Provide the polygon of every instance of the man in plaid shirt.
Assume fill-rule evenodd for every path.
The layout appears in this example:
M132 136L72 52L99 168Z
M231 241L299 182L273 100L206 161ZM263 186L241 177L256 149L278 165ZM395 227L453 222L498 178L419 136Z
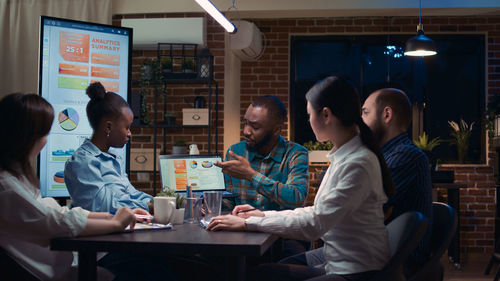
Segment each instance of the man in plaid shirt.
M261 210L276 210L291 209L304 206L308 193L309 176L308 167L308 151L303 146L284 139L280 134L287 115L286 107L276 96L266 95L258 98L249 106L244 117L244 127L243 132L244 140L231 146L227 151L224 162L218 162L214 164L221 167L225 175L225 183L228 191L233 193L237 197L224 199L224 208L231 210L237 205L248 204ZM310 249L310 242L284 239L281 257L294 255Z
M249 106L244 117L244 140L231 146L226 154L224 163L216 163L225 174L225 182L228 190L237 196L224 200L225 208L232 209L235 205L248 204L262 210L276 210L291 209L304 206L308 193L308 151L301 145L285 140L280 134L286 118L286 109L282 102L275 96L266 95L258 98Z

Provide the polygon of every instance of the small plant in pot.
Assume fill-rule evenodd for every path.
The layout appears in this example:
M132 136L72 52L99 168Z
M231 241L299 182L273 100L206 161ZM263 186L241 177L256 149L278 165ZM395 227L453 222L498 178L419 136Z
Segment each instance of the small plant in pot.
M195 69L195 62L193 57L185 57L183 60L182 64L182 68L185 73L193 73Z
M430 140L429 141L429 136L427 135L425 131L418 138L418 139L413 140L414 144L419 148L426 154L429 159L429 160L431 167L431 171L437 170L436 169L437 163L437 159L432 152L433 149L439 145L442 141L439 137L434 138Z
M498 137L498 135L494 135L499 133L500 128L495 128L495 120L499 118L500 118L500 95L494 95L490 97L485 114L484 119L485 123L485 127L487 131L490 138L497 137Z
M184 199L184 197L172 190L168 188L164 188L155 196L160 197L175 197L176 199L176 209L181 209Z
M310 141L305 143L304 142L304 146L309 152L309 162L326 163L329 161L326 155L333 147L333 145L330 141L324 142L316 142Z
M173 216L172 224L182 224L184 220L184 216L185 208L183 208L184 198L184 197L172 190L168 188L163 188L161 192L157 193L156 197L175 197L176 199L176 208L175 212ZM154 205L154 200L153 203Z
M164 115L165 125L170 126L175 126L176 116L175 112L166 112Z
M186 141L182 139L179 139L174 141L172 149L172 154L176 155L183 154L187 154L187 146Z
M160 61L161 69L161 70L163 74L172 72L173 66L172 58L170 57L162 57Z
M459 163L465 163L467 153L469 145L469 138L472 132L473 126L475 122L468 124L462 119L458 122L452 121L447 121L451 129L451 134L453 138L451 141L451 144L455 145L457 149L457 154Z

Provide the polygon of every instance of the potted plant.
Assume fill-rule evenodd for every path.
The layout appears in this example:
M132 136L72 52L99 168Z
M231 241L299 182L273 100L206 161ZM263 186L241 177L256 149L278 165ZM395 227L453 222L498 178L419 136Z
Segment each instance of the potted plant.
M184 201L185 198L178 193L168 188L163 188L161 192L157 193L156 197L175 197L176 199L176 208L175 212L173 216L172 224L182 224L184 220L184 217L185 209L183 205ZM154 200L153 203L154 205Z
M316 142L310 141L305 143L304 142L304 146L309 152L309 162L312 163L326 163L329 161L327 157L326 156L333 147L333 145L330 141L324 142Z
M500 95L495 95L490 98L490 99L487 106L484 119L485 123L485 127L488 132L488 136L491 138L495 137L495 120L499 118L500 118ZM497 128L498 131L500 128Z
M147 125L151 124L151 117L149 116L148 107L146 101L146 97L150 92L153 87L153 94L159 93L166 97L166 89L160 90L160 86L162 81L161 63L155 59L145 59L140 69L140 80L139 80L141 100L140 117L141 123Z
M459 163L464 163L466 156L469 144L469 139L474 123L473 121L469 126L462 118L459 124L453 121L448 121L449 125L451 129L451 135L454 137L451 141L452 144L456 145L458 158Z
M156 59L145 59L141 67L141 82L142 82L148 85L151 84L156 84L161 82L161 63Z
M182 68L185 73L193 73L195 69L194 66L195 66L194 57L184 57L182 63Z
M172 154L176 155L181 154L187 154L187 146L186 141L182 139L179 139L174 141L172 149Z
M161 71L163 74L167 73L171 73L173 69L173 65L172 58L170 57L161 57L160 61L160 65Z
M140 122L145 125L149 125L151 123L151 119L150 118L147 104L145 95L143 91L141 91L140 96L140 114L139 119L140 117Z
M175 112L166 112L164 116L165 124L165 125L170 126L175 126L176 115Z
M426 133L425 131L421 134L423 135L418 136L418 139L413 140L414 144L419 148L428 156L430 165L431 166L431 170L434 171L436 167L437 160L432 152L433 149L439 145L442 141L439 137L433 138L433 139L429 141L429 137Z

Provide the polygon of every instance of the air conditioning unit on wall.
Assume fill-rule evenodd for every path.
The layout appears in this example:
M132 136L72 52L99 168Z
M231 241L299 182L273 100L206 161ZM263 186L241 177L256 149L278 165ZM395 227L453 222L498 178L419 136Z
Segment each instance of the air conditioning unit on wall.
M263 35L260 31L255 24L247 21L234 22L238 29L235 34L230 34L230 49L243 61L254 61L258 59L264 51L263 46Z
M206 40L206 27L205 18L148 18L146 19L122 19L121 25L124 26L133 28L133 48L143 50L157 50L157 43L182 43L197 44L204 47Z

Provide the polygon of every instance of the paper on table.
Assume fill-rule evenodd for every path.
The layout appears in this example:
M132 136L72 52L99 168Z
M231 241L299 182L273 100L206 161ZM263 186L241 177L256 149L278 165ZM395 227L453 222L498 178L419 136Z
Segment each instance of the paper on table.
M136 223L134 227L134 229L130 229L130 226L126 226L128 227L123 231L128 232L129 232L137 230L148 230L167 229L172 229L172 225L170 223L168 224L148 223Z

